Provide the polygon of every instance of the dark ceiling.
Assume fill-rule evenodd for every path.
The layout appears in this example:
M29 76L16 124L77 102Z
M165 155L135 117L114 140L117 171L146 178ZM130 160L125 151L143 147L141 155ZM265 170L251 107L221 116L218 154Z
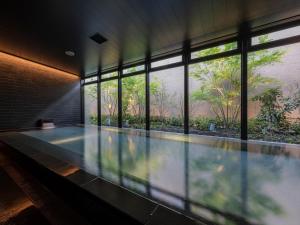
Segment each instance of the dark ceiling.
M116 66L121 59L125 62L129 62L143 58L147 49L151 50L152 54L180 47L186 38L191 39L203 40L236 32L238 26L241 22L246 20L251 22L252 26L256 26L282 19L295 16L300 14L300 0L294 0L166 0L40 0L36 1L32 0L23 1L11 0L0 5L0 50L76 74L85 74L97 71L99 67L105 68ZM97 32L104 36L108 41L100 45L88 38ZM76 57L68 57L64 53L68 49L76 52Z

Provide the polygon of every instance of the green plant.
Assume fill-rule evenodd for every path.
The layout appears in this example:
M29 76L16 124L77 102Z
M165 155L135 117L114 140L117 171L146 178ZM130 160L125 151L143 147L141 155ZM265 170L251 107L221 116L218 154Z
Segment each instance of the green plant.
M117 80L110 80L112 81L108 81L101 83L101 109L103 113L104 114L108 114L109 117L113 117L117 116L118 110L118 84Z
M112 116L108 115L101 115L101 124L104 125L117 126L118 122L118 116L116 115ZM110 119L110 125L108 122Z
M90 116L90 120L91 124L96 125L98 124L98 116L95 114L91 115Z
M298 135L300 134L300 122L294 122L296 123L292 123L290 128L292 129L290 130L293 130L297 136Z
M182 118L178 117L167 117L155 116L151 116L150 118L151 124L155 126L166 127L179 127L183 126L183 122Z
M229 57L219 59L207 61L202 63L194 64L191 71L191 77L201 82L197 90L193 91L191 101L204 101L210 103L212 112L214 113L217 119L222 122L222 126L226 129L232 129L235 125L239 117L240 109L240 96L241 84L240 79L241 75L240 70L240 56L233 56ZM255 93L256 88L276 83L275 79L265 77L261 75L257 69L263 66L269 65L280 61L284 53L283 51L277 50L262 50L251 54L248 58L248 89L250 93ZM218 47L210 48L204 51L200 51L199 56L217 54L227 49L229 50L233 48L236 43L231 43ZM263 36L260 40L261 43L268 41L268 36Z
M125 78L123 78L122 83L122 109L123 115L127 115L128 114L141 116L144 115L145 109L145 78L146 77L138 75L140 76L133 76Z
M209 129L209 127L211 123L216 124L217 124L215 119L203 117L199 117L197 118L196 118L190 121L191 126L196 129L199 130L204 131L208 131Z
M256 118L252 118L248 120L248 133L253 134L260 134L261 132L261 127L263 127L262 122Z
M300 106L300 94L298 93L284 98L281 90L279 86L275 88L267 89L262 93L252 98L253 101L259 101L261 106L260 111L256 120L260 121L260 126L263 132L263 133L283 130L287 130L290 126L290 122L287 117L290 113Z

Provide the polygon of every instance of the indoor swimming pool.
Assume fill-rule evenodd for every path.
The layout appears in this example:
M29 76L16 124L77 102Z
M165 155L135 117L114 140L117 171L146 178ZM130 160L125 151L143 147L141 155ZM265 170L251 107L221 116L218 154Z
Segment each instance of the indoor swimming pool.
M300 147L296 145L281 144L262 142L245 142L234 139L192 135L187 135L153 131L149 132L143 131L105 127L87 126L77 126L43 130L37 130L21 132L21 137L28 140L27 145L33 145L41 151L52 156L61 158L81 168L89 173L125 188L130 191L196 219L208 221L218 224L299 224L300 198L299 192L300 182ZM52 151L50 146L55 146L60 150Z

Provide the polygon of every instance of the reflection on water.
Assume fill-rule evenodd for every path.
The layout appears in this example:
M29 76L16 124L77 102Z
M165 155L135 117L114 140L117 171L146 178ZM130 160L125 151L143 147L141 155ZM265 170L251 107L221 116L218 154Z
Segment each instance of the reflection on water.
M200 217L218 224L299 224L300 218L300 196L298 192L300 185L300 147L296 146L260 143L242 143L238 141L217 138L199 137L189 137L182 135L171 134L157 135L157 137L147 137L143 134L137 135L127 133L119 130L99 128L91 126L83 128L79 127L60 128L49 131L37 131L25 132L25 134L50 142L82 156L82 164L85 169L92 173L123 186L176 209L196 218Z

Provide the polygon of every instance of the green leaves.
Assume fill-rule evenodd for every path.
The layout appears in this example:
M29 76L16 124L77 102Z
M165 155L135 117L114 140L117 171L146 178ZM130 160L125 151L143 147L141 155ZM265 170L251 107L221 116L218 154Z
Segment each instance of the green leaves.
M145 108L145 76L143 75L136 75L138 76L133 76L125 78L122 79L122 110L125 116L126 115L137 115L140 117L144 114Z
M241 75L240 68L241 60L239 55L204 62L192 65L190 75L193 79L198 80L200 84L198 88L191 93L191 101L204 101L210 103L213 113L222 120L225 127L230 128L234 123L235 125L238 118L240 107ZM275 78L266 77L260 74L260 69L264 66L271 65L275 63L279 63L286 51L276 49L270 49L253 52L248 57L248 92L250 96L258 90L263 90L277 86L280 84ZM230 50L235 49L234 43L230 43L228 44L219 46L203 50L198 52L198 57L202 57L207 55L211 55ZM267 35L264 35L259 38L259 43L264 43L270 40Z
M261 122L260 123L261 129L265 132L274 132L274 131L278 132L282 129L290 128L290 123L287 118L287 115L293 111L300 106L300 94L298 90L293 96L283 97L282 91L280 87L273 88L267 89L262 93L253 97L252 100L255 101L260 101L261 107L257 120Z
M84 87L85 94L86 94L90 97L92 98L90 99L97 100L97 84L91 84L89 85L84 86L85 88Z
M200 81L200 86L196 90L191 93L192 101L205 101L210 103L212 107L212 111L216 114L216 117L221 118L223 123L223 127L229 128L236 124L237 115L240 95L240 90L241 86L240 79L240 56L233 56L231 57L223 58L209 61L193 65L190 76L195 79Z

